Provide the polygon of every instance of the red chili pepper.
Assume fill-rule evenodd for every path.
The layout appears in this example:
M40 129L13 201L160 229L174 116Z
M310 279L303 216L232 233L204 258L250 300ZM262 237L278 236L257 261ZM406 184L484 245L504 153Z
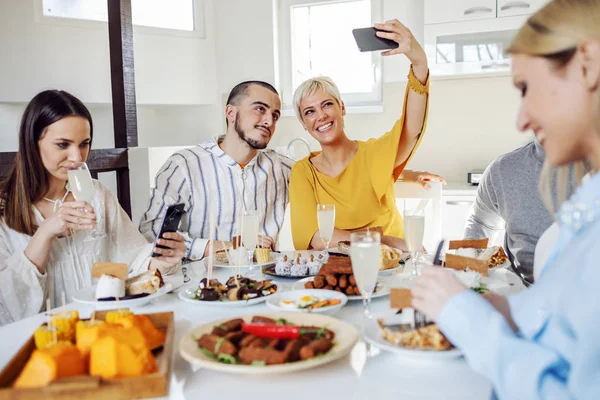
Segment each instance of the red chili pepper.
M301 327L288 325L276 325L256 323L248 323L250 324L242 323L242 331L261 338L278 339L299 339Z

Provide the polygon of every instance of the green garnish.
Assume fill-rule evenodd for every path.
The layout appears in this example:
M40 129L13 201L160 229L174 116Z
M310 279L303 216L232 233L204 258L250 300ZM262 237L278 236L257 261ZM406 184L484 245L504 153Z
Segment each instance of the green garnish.
M227 327L221 324L222 325L217 325L216 327L222 330L227 330Z
M252 288L256 285L252 282L251 282L247 284L248 288Z
M225 354L222 353L217 356L217 360L226 364L236 364L237 362L235 358L233 356L226 354Z
M293 325L287 321L287 320L283 318L280 318L276 320L276 325Z
M263 360L256 360L252 362L251 365L262 366L266 366L266 362Z
M208 357L216 360L217 358L214 353L213 353L207 349L200 346L200 351Z
M324 327L320 329L319 330L317 333L316 338L319 339L322 337L326 330Z
M214 349L214 353L217 353L220 349L222 345L225 340L225 338L222 338L222 337L218 339Z
M477 293L482 294L488 292L488 289L484 286L483 285L476 288L470 288Z

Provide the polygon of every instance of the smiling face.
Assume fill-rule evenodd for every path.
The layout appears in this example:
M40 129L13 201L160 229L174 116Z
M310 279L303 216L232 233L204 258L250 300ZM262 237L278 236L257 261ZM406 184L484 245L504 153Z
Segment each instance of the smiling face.
M86 118L76 116L68 116L48 126L38 142L38 146L42 162L51 177L64 181L68 180L68 172L67 167L76 162L86 161L89 154L91 139L90 125Z
M345 135L344 130L344 117L346 113L345 107L343 103L340 104L333 96L321 90L318 90L305 96L299 103L299 110L302 124L312 137L316 139L321 145L325 145L334 143Z
M595 115L594 94L584 83L582 77L581 66L577 59L577 54L564 68L558 68L555 63L543 57L537 57L521 54L514 54L512 64L514 85L523 93L517 121L517 126L520 131L532 131L545 150L547 159L553 166L560 166L586 159L586 149L593 127Z
M243 141L250 147L257 150L266 148L271 138L275 131L276 124L280 117L280 113L281 103L278 95L270 90L258 85L252 85L247 88L246 95L240 100L239 104L235 105L229 104L226 109L227 117L229 121L233 122L233 127L239 138Z

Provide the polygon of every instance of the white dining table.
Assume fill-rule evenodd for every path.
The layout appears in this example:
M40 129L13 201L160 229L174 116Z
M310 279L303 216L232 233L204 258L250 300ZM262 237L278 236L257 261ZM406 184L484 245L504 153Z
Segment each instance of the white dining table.
M185 302L177 297L180 289L156 299L144 306L132 309L136 313L175 312L175 326L174 366L170 384L169 399L193 399L213 397L220 399L257 398L280 398L285 400L328 399L437 399L478 400L489 399L491 395L491 386L488 380L471 369L463 358L435 361L403 357L396 353L381 350L360 339L348 356L331 363L311 369L287 374L256 376L223 373L193 366L181 357L178 350L180 339L194 327L217 320L244 315L262 315L273 311L264 302L253 306L232 308L215 307ZM41 313L0 328L0 370L5 366L45 319L45 315ZM349 301L335 317L354 325L360 330L364 322L363 306L361 301ZM88 318L95 309L76 303L70 303L53 311L77 309L81 318ZM390 309L388 296L372 300L371 309L373 313L383 313ZM273 280L284 290L291 290L293 280L279 278ZM224 282L231 273L230 269L216 269L215 277ZM183 281L183 275L169 277L169 281L178 285ZM391 285L397 277L387 278ZM514 287L515 292L523 287ZM399 286L404 284L398 280Z

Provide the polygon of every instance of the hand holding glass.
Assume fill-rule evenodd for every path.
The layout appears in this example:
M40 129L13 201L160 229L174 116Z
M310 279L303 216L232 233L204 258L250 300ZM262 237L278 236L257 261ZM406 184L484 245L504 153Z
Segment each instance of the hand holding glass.
M317 204L317 214L319 230L319 233L325 247L325 251L328 252L328 247L333 235L335 223L335 204Z
M94 194L94 187L91 175L87 165L85 162L77 162L68 167L68 179L69 189L77 201L84 201L91 204ZM100 238L95 228L92 229L85 240L96 240Z
M381 263L381 255L380 234L377 232L368 232L361 232L351 233L351 256L352 268L356 283L363 299L364 313L367 318L373 318L369 309L369 303L377 283L378 274Z

